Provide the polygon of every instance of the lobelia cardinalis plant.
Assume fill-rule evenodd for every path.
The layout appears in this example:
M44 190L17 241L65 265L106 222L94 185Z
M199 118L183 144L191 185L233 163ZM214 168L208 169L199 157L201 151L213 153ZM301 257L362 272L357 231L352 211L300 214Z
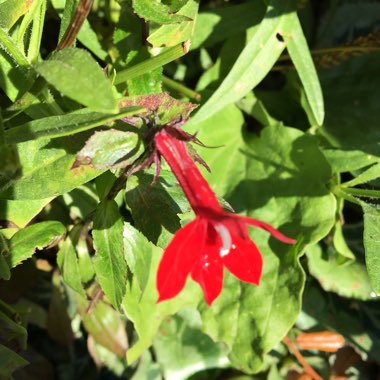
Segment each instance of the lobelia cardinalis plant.
M159 167L160 156L164 157L178 181L196 215L195 219L179 230L165 250L157 271L157 288L159 295L158 302L175 297L184 287L189 274L201 287L207 304L211 305L221 292L223 284L223 272L224 266L235 276L242 281L253 284L259 285L263 263L260 251L249 236L247 226L257 227L266 230L279 240L288 244L293 244L294 240L285 236L269 224L256 219L233 214L222 209L214 193L194 162L187 149L185 141L195 138L176 128L164 128L155 134L154 139L155 150L152 155L152 161L156 161L156 168Z

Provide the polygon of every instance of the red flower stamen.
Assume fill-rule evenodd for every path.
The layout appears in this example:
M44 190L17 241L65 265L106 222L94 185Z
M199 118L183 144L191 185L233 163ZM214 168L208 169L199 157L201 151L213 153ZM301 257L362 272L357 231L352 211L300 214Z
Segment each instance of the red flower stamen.
M178 231L166 249L161 260L157 274L157 287L159 295L158 302L175 297L184 287L189 275L202 287L207 304L211 305L221 292L223 284L223 268L225 267L235 276L242 281L258 285L262 271L262 258L259 250L249 237L247 225L253 226L266 230L279 240L290 245L296 241L285 236L273 227L266 223L252 218L237 215L224 211L220 206L214 193L189 154L184 141L176 138L163 129L155 135L155 145L160 155L164 157L176 177L196 215L195 220L189 223Z

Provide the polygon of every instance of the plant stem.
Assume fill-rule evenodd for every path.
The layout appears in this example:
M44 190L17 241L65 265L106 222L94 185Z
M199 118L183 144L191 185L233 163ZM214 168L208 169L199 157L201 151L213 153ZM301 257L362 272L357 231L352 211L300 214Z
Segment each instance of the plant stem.
M361 206L361 202L358 200L352 195L346 192L346 188L342 188L337 186L337 187L334 188L333 192L337 197L345 199L345 200L355 204Z
M380 190L376 190L364 189L352 188L348 187L343 189L342 191L352 195L354 195L371 198L380 198Z
M188 52L188 48L185 43L183 43L167 49L158 55L119 72L115 79L115 85L117 85L144 74L175 60L184 55Z
M195 91L183 85L183 84L176 81L165 76L163 76L163 84L168 87L188 97L197 100L195 101L200 101L201 97L201 95Z
M108 200L113 200L122 189L124 188L132 169L133 169L133 164L132 164L123 169L121 173L112 186L110 190L105 198Z
M77 7L75 12L65 33L58 45L57 50L61 50L65 48L70 47L74 42L80 30L92 7L93 0L81 0Z

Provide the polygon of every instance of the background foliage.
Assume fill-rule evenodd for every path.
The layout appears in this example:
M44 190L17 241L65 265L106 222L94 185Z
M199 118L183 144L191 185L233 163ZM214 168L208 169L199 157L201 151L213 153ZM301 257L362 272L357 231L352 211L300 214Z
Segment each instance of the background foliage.
M379 374L380 342L380 316L377 298L380 292L379 129L379 22L380 2L368 0L249 0L235 1L203 0L50 0L0 0L0 379L197 379L376 379ZM192 108L188 102L199 105L183 129L195 134L206 146L195 148L212 170L203 173L225 206L272 224L298 241L293 247L281 244L261 231L250 231L264 257L264 272L260 287L244 284L226 273L223 293L209 309L198 287L189 280L184 291L174 299L156 305L155 272L163 251L175 232L193 216L188 204L172 173L164 167L157 183L152 186L152 169L126 176L144 152L145 119L163 125L188 116Z

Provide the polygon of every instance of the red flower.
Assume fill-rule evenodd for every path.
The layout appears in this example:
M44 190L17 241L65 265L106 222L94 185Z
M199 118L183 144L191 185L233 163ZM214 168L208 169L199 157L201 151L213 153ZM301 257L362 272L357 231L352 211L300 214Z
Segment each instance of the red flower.
M221 292L223 283L223 270L224 266L235 276L242 281L258 285L260 280L262 269L262 257L257 247L249 238L247 226L259 227L269 232L276 238L288 244L294 243L293 239L288 238L271 226L261 221L251 218L237 215L224 211L220 206L215 194L201 174L187 150L185 142L171 135L170 131L163 130L155 135L155 145L159 154L163 156L178 180L196 215L195 220L189 223L178 231L166 249L161 260L157 274L157 287L159 295L158 302L175 297L183 288L189 275L202 287L207 304L211 305Z

